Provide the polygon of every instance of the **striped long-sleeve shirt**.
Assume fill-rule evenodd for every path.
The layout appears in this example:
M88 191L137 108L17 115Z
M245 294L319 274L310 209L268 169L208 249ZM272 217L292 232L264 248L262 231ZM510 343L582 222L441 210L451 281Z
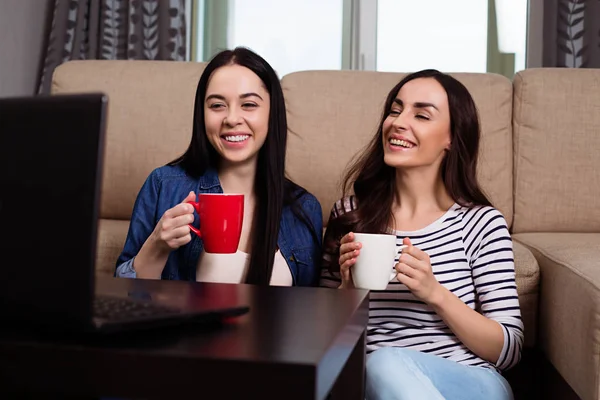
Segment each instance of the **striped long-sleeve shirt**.
M467 365L495 368L500 371L510 368L519 362L523 340L523 329L515 279L514 259L511 239L505 219L499 211L491 207L464 207L455 203L443 216L425 228L413 232L395 231L399 247L404 237L409 237L414 246L426 252L430 257L433 273L438 281L470 307L500 324L504 334L504 344L498 360L492 364L478 357L463 344L431 307L416 298L403 283L392 280L384 291L371 291L367 335L367 353L386 346L403 347L437 355ZM335 203L330 216L330 222L343 213L355 209L354 198L348 197ZM340 283L339 275L323 267L320 285L330 287L338 287ZM338 260L339 248L326 248L324 254L325 261Z

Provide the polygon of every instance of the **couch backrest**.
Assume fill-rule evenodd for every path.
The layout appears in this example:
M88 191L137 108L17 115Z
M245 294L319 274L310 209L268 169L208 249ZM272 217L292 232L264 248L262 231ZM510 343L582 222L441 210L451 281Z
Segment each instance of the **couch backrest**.
M56 69L53 78L52 93L103 91L109 96L106 157L104 172L101 218L129 220L135 198L144 180L153 169L175 158L187 148L190 139L195 91L198 80L204 68L205 63L155 61L69 61ZM281 78L287 105L290 134L288 144L287 171L289 176L317 196L323 208L325 223L333 203L340 197L340 177L354 155L365 146L375 132L387 92L406 74L357 71L308 71L293 73ZM492 74L453 74L470 90L478 107L482 125L482 142L479 176L482 186L493 202L504 214L510 225L512 218L512 84L507 78Z
M106 93L109 99L104 176L102 187L101 218L129 220L138 191L151 170L174 159L185 151L191 139L192 119L196 86L204 67L203 63L158 61L71 61L58 66L53 76L52 93L65 93L99 91Z
M323 215L326 223L332 206L340 196L340 179L346 167L356 153L366 145L375 133L387 94L406 74L356 71L307 71L288 74L281 80L287 104L289 128L293 131L289 136L287 170L291 178L317 196L323 209ZM478 176L482 187L511 225L513 211L512 182L512 82L501 75L489 74L459 73L453 75L465 85L471 93L479 110L482 130L482 141Z
M600 69L588 69L544 68L540 69L529 69L519 72L514 80L515 200L515 215L514 232L557 231L600 232L600 156L597 152L600 147Z

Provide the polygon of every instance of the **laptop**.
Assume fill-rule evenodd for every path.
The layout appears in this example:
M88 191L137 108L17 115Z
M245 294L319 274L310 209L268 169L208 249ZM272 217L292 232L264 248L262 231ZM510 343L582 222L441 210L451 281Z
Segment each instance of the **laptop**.
M179 284L181 290L189 284L182 282L156 281L154 294L135 289L136 282L116 282L124 289L119 293L108 293L115 285L96 283L95 268L97 233L105 143L105 128L108 99L103 93L83 93L0 99L0 318L45 329L66 331L107 332L148 328L189 321L213 320L241 315L249 311L249 307L232 296L230 300L214 291L212 296L193 295L193 301L169 302L169 296L163 294L179 292L172 286ZM109 278L113 280L136 281L124 278Z

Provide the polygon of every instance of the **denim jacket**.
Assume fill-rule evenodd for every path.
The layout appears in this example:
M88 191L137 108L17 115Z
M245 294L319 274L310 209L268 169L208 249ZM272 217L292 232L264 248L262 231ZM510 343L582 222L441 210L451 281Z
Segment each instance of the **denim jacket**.
M216 171L212 168L199 178L194 178L188 175L181 166L164 166L154 170L145 181L136 199L124 248L116 263L115 276L135 278L136 274L133 268L133 261L144 243L153 231L164 212L182 202L191 190L197 193L223 193ZM298 219L289 207L283 207L278 238L278 246L289 267L295 286L316 286L318 282L321 253L322 211L319 201L311 194L306 193L298 201L315 230L317 241L305 223ZM192 232L192 241L170 253L162 274L162 279L195 281L197 264L203 248L203 241ZM194 226L198 226L198 215L195 216Z

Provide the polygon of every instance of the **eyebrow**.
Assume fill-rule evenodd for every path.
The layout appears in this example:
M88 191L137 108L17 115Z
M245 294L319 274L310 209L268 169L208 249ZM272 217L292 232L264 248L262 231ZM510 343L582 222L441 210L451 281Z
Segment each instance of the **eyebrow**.
M258 97L259 99L264 101L262 97L256 93L252 92L248 92L250 93L245 93L238 96L242 99L245 99L251 97ZM207 101L211 99L217 99L225 101L226 100L224 96L217 94L212 94L208 96L207 97L205 101Z
M413 107L417 108L421 108L421 109L430 107L435 109L435 110L439 111L439 110L433 103L425 102L415 102L413 105ZM404 104L402 100L397 98L395 100L394 98L394 103L399 104L397 105L403 106Z

